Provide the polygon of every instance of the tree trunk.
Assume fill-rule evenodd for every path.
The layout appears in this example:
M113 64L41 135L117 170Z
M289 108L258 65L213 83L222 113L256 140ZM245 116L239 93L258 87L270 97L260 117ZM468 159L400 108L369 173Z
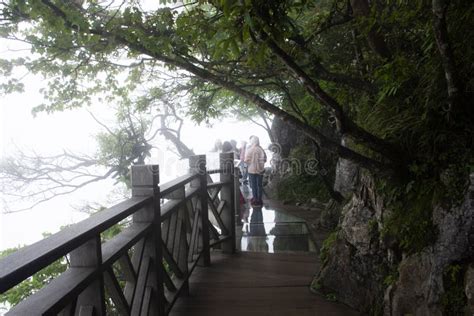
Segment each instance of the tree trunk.
M318 175L321 179L326 189L330 195L332 199L338 203L342 203L344 199L344 198L341 193L335 190L334 187L334 183L332 183L329 179L326 172L325 174L322 170L328 170L324 168L322 159L321 154L321 149L319 145L315 142L313 141L315 160L316 158L319 162L320 170L318 171Z
M309 94L324 105L336 120L337 129L341 137L346 135L376 152L382 155L393 163L400 164L404 160L401 151L391 144L365 130L359 126L346 115L341 105L331 96L322 89L319 84L306 74L284 50L280 47L266 34L262 32L262 36L269 47L276 56L280 58L290 71L292 71L298 80Z
M448 7L449 1L441 0L432 0L433 20L433 28L438 50L439 51L445 75L447 85L448 101L451 106L458 98L461 90L459 86L460 81L458 77L458 72L457 72L453 53L448 34L446 19L446 12Z
M368 42L371 49L380 56L387 59L391 59L391 52L387 45L383 36L377 30L378 26L376 22L375 25L368 31L367 38ZM370 8L368 0L349 0L355 17L369 17L370 13Z

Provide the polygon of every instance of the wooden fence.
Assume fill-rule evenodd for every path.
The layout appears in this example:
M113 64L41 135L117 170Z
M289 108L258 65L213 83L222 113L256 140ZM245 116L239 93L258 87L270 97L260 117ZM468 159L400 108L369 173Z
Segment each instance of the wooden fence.
M10 310L6 315L167 315L180 295L186 295L190 289L188 281L196 264L210 265L210 252L213 247L219 247L225 252L235 252L235 207L239 197L235 197L237 176L234 172L233 154L220 154L220 169L207 171L205 155L194 156L189 159L189 173L165 184L159 185L159 169L157 165L145 165L133 166L131 171L132 198L100 212L47 238L20 250L0 260L0 294L5 292L57 260L65 259L68 263L66 271ZM120 223L124 228L110 240L103 240L104 231ZM220 180L212 183L210 174L220 173Z

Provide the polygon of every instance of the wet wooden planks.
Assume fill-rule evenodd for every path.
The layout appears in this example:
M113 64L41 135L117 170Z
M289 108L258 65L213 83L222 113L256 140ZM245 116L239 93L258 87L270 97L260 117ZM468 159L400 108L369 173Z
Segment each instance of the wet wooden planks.
M218 253L212 253L212 266L205 268L197 267L192 276L190 286L191 293L189 297L181 297L173 308L170 315L175 316L190 315L203 316L223 315L227 316L240 315L257 315L261 316L270 315L303 315L342 315L359 315L342 304L329 302L322 297L313 294L308 290L313 274L318 270L316 255L308 253L280 254L272 254L243 252L235 255L226 255Z

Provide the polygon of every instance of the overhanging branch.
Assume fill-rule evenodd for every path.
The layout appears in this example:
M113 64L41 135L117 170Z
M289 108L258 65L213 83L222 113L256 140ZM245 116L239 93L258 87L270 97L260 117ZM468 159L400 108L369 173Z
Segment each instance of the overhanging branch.
M269 37L266 33L262 32L261 37L274 54L280 59L295 76L297 80L301 83L309 94L324 105L328 110L335 117L338 131L342 135L346 134L358 142L361 143L374 151L381 154L392 162L396 162L404 156L392 145L365 130L347 117L340 104L320 87L318 83L314 80L300 67L296 63L274 40Z
M447 85L448 101L451 107L461 92L459 78L455 63L453 51L450 43L448 31L447 29L446 14L449 3L449 1L443 0L432 0L433 22L433 29L438 49L441 59Z

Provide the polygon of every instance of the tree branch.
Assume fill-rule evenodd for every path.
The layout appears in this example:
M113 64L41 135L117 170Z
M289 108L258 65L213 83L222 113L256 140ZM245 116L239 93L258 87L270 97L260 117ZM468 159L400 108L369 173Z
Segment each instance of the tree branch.
M392 59L392 54L382 35L378 31L378 25L376 24L371 27L372 28L368 31L367 38L369 45L373 51L383 58L388 59ZM370 13L370 6L368 0L349 0L353 11L354 16L359 17L368 17Z
M433 29L438 49L441 59L447 85L448 101L451 108L456 99L457 100L461 92L459 76L457 71L452 48L449 39L446 20L446 14L449 3L447 0L432 0L433 22Z
M394 166L380 162L362 155L354 151L335 142L326 136L318 129L308 125L254 93L243 89L233 82L226 80L203 68L199 67L180 57L179 53L175 52L167 56L151 48L140 41L135 41L116 28L110 31L106 31L102 29L92 29L88 31L92 34L99 35L105 38L113 41L137 52L149 56L167 64L172 65L187 71L204 80L233 92L256 105L262 109L275 115L299 129L317 142L322 146L344 158L354 161L363 167L385 173L391 173ZM385 143L374 136L360 129L349 120L342 122L347 130L350 130L355 137L365 141L379 152L389 157L394 157L389 154ZM323 99L326 103L331 105L337 117L346 119L338 103L325 93L320 93L318 97ZM55 11L59 10L61 13L57 15L63 19L68 27L73 28L72 23L69 22L66 14L59 9L48 0L41 0ZM318 92L322 91L318 85L310 85L311 88L317 88ZM306 77L300 77L307 83Z
M310 95L323 104L336 119L337 128L341 136L345 134L374 151L381 154L386 158L393 162L397 163L403 156L400 151L390 144L363 129L346 116L340 104L320 87L319 84L303 71L289 55L274 41L265 33L261 32L261 37L276 56L287 66L289 70L293 72L299 82L303 85Z

